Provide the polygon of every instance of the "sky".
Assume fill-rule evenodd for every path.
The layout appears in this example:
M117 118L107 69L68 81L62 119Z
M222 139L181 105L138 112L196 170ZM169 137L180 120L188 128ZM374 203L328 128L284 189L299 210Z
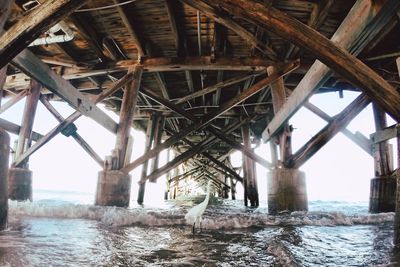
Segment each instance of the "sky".
M306 173L306 181L309 200L364 201L368 201L370 179L374 177L373 158L343 135L339 133L299 169ZM97 182L97 175L101 168L73 139L60 134L30 157L30 168L33 172L33 178L34 200L36 190L51 190L85 192L94 195ZM102 127L88 117L82 117L76 121L78 132L94 149L103 159L112 152L115 142L115 136ZM295 129L292 136L293 152L298 149L323 127L327 124L308 110L302 108L289 120ZM358 93L345 91L343 99L336 93L329 93L314 95L310 101L332 116L338 113L350 103L356 97ZM358 131L368 137L374 130L374 125L371 104L349 124L348 129L354 132ZM50 113L39 103L33 130L45 134L58 124ZM161 177L156 184L149 183L146 187L145 203L162 201L165 188L165 177ZM24 106L24 99L3 113L0 118L6 119L20 125ZM267 169L257 164L257 174L260 202L266 202L267 192ZM142 155L144 150L144 133L133 130L134 144L132 159ZM131 199L136 199L137 191L137 182L140 175L141 166L131 172L133 178ZM51 102L65 118L74 110L63 102ZM257 154L270 160L269 144L262 144L256 150ZM237 152L232 155L233 165L241 165L241 153ZM166 163L166 151L163 151L160 166ZM114 113L104 110L118 122L118 118ZM392 125L394 121L389 118L388 125ZM238 187L238 196L243 191ZM11 135L12 140L16 139L16 135ZM2 99L4 103L9 99ZM394 144L394 151L397 151Z

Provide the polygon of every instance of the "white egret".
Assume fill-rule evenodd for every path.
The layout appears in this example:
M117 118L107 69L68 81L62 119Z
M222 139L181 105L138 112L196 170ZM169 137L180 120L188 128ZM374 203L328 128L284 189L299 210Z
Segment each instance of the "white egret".
M202 216L208 204L209 200L210 191L212 182L213 181L209 180L207 186L206 199L205 197L204 201L188 210L187 214L185 216L186 222L189 224L193 224L192 231L194 235L195 232L195 224L199 225L201 232L201 224Z

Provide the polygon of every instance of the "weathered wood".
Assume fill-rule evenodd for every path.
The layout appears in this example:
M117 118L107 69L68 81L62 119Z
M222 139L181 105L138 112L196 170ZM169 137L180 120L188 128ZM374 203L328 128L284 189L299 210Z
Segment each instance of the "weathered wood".
M342 133L356 144L362 149L370 155L373 156L372 149L372 144L371 140L365 137L365 136L358 132L354 134L346 128L341 129ZM306 108L327 122L330 122L333 118L313 104L308 101L304 103L304 107Z
M246 155L260 164L266 168L270 168L271 164L267 161L254 153L241 144L230 138L224 133L218 130L211 126L205 129L230 145L234 148L240 150ZM190 120L194 123L199 123L198 119L196 118L190 113L184 110L178 106L166 100L159 97L146 88L142 87L142 93L157 102L163 105Z
M154 140L153 145L154 147L158 146L161 142L162 136L164 129L165 118L162 116L158 116L157 123L156 121L156 126L154 130ZM154 172L158 167L159 163L159 159L160 153L153 158L150 169L150 172ZM148 180L151 182L155 182L155 180Z
M95 52L100 62L105 62L109 61L108 57L105 54L103 50L102 38L103 37L98 34L93 26L92 27L91 21L92 21L88 14L83 13L79 14L71 14L70 18L76 26L81 34L85 40Z
M273 104L274 114L276 114L284 105L286 101L286 92L283 78L281 77L271 84L270 89L271 87L271 95ZM284 163L288 156L290 156L292 152L291 143L291 133L288 123L283 128L283 131L279 134L280 157L281 161ZM272 74L276 69L272 66L267 68L268 74Z
M0 128L2 128L8 132L17 135L19 134L21 127L21 126L0 118ZM31 139L36 142L37 141L43 137L43 135L32 130Z
M3 34L0 39L0 69L7 65L11 60L44 32L54 25L59 21L70 14L81 6L85 4L87 0L78 1L74 0L50 0L41 4L40 8L35 9L26 15Z
M195 155L200 153L206 150L216 143L217 138L212 136L206 138L201 142L183 153L177 156L172 160L163 166L159 168L146 177L146 179L152 180L156 179L170 170L178 166L189 159ZM225 134L229 134L241 126L244 122L240 122L233 125L224 130Z
M15 152L15 157L18 158L30 147L31 143L31 134L36 113L36 111L40 95L41 87L42 86L38 83L32 80L31 84L31 88L27 97L25 104L24 111L22 119L21 128L19 133L18 140L17 148ZM27 163L28 159L20 164L20 167L25 167L24 165Z
M59 124L39 140L33 145L26 150L18 159L17 157L14 163L12 163L16 166L17 166L27 158L52 139L54 137L63 130L65 129L72 123L82 115L78 112L76 112L72 114L66 119L61 123Z
M0 2L0 36L3 34L4 30L4 26L8 18L12 8L13 0L4 0ZM2 67L4 68L0 68L0 107L2 107L2 104L3 90L6 80L7 74L6 76L7 68L8 67Z
M389 4L392 9L394 5L398 5L399 1L388 1L384 8L375 16L372 10L370 1L362 1L357 3L340 27L332 39L334 44L313 30L293 19L272 8L266 9L262 5L251 2L235 1L236 11L230 10L232 6L225 1L217 3L241 17L245 17L258 24L261 24L269 27L268 29L285 38L289 39L298 45L307 49L337 72L345 77L370 95L371 98L375 100L387 110L394 118L399 119L400 113L398 110L400 106L397 102L399 98L398 93L394 92L392 87L384 80L358 60L337 46L340 46L347 49L353 47L355 43L359 43L363 36L372 31L376 31L378 27L372 29L366 26L375 18L381 16L390 17L390 12L396 12L393 10L385 10ZM329 69L319 62L316 62L307 75L303 79L294 91L293 95L289 98L286 105L273 119L263 133L263 138L265 142L279 130L283 124L301 105L310 95L315 89L320 87L329 76ZM368 44L365 42L357 45L357 52Z
M201 122L192 125L182 130L177 134L171 137L157 147L152 149L126 166L120 170L124 173L128 173L135 168L140 165L145 161L153 157L158 154L162 150L167 148L174 144L192 132L203 128L207 126L216 118L233 107L255 94L283 75L284 75L291 71L298 66L298 62L292 62L286 64L282 67L275 73L260 81L251 87L240 94L221 105L219 109L204 116Z
M390 150L389 145L387 141L385 141L378 143L374 144L374 161L375 177L387 176L391 174L392 170L391 167L392 165L390 161L393 157ZM375 126L376 131L380 131L387 127L386 115L379 106L373 103L373 110Z
M28 94L28 90L24 90L19 93L19 94L15 96L7 102L5 104L1 105L0 110L0 114L1 114L7 110L15 104L17 103L22 99ZM1 75L1 72L0 74ZM0 78L1 80L1 77Z
M250 74L248 75L243 75L226 80L200 90L196 90L195 92L184 97L180 97L176 102L175 100L175 104L179 104L195 98L209 93L214 92L222 88L241 82L248 79L256 76L260 74Z
M104 166L104 162L102 159L94 150L77 132L73 132L71 135L75 140L102 168ZM53 107L47 98L43 95L41 95L40 98L41 103L45 106L50 113L52 113L55 118L61 123L64 119L60 113Z
M244 183L246 186L245 202L247 205L247 198L250 202L250 207L257 207L259 204L258 191L257 184L257 180L255 172L254 165L253 161L249 158L243 154L244 169L243 167L244 173ZM244 146L251 151L250 129L249 124L242 125L242 134Z
M118 154L119 163L118 164L118 169L124 167L125 160L126 156L126 150L130 134L130 130L132 126L134 113L136 105L139 90L142 76L142 68L137 66L133 69L133 79L130 85L126 87L124 95L120 112L120 119L117 131L116 143L115 148Z
M0 128L0 232L7 228L8 214L8 183L9 167L10 143L10 137L5 130Z
M400 58L399 56L396 60L397 70L398 68L399 78L400 76Z
M154 135L157 122L157 117L158 115L153 114L149 120L147 124L146 136L145 145L145 151L143 152L147 153L151 148L154 140ZM148 170L148 166L149 160L148 160L143 163L141 173L139 184L138 196L137 199L138 204L143 204L145 192L146 180Z
M396 176L397 180L396 197L396 204L394 220L394 233L393 242L396 247L400 247L400 181L400 153L400 134L398 134L397 139L397 145L398 165Z
M267 66L271 65L274 62L257 57L249 58L242 58L222 57L216 58L214 62L210 56L200 56L198 57L176 57L143 58L140 64L142 65L144 71L151 72L177 71L190 70L216 70L249 71L261 71L265 70ZM116 67L126 68L139 63L132 60L125 60L117 62Z
M144 47L141 42L128 17L123 8L124 7L118 6L117 5L117 10L124 24L132 38L135 44L136 48L138 52L139 57L143 57L146 53L145 52ZM113 0L113 1L115 4L119 4L120 1L118 0Z
M315 135L313 137L285 162L285 165L291 168L299 168L303 164L317 152L321 148L335 136L342 128L347 126L350 121L355 117L371 102L367 95L361 94L349 105L340 113L334 117L328 124Z
M259 52L265 53L269 57L275 61L278 57L277 53L270 47L266 45L243 27L228 16L220 12L215 8L201 1L189 0L179 0L182 2L200 11L208 17L213 19L222 25L236 33L238 35L251 45L261 51Z
M116 133L117 125L111 117L110 117L93 103L89 100L72 85L72 84L65 80L53 71L44 63L41 60L28 50L24 50L14 58L12 63L26 74L42 84L45 87L54 93L58 95L74 108L84 115L88 116L113 133Z
M173 35L176 48L176 54L178 57L181 53L180 51L181 49L181 38L178 30L176 21L175 16L173 1L169 0L165 0L165 5L168 15L168 17Z

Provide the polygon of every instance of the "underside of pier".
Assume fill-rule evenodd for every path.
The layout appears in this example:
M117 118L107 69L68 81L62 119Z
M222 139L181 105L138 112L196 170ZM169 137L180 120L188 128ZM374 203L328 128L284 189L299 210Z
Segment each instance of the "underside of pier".
M396 171L393 167L393 154L386 140L399 136L398 125L387 125L386 114L398 122L400 118L400 1L396 0L274 0L115 0L111 1L57 0L1 0L0 7L0 99L0 114L22 99L26 98L21 125L0 118L0 128L19 136L8 176L8 196L14 200L32 199L32 173L29 169L29 157L59 134L74 138L102 169L98 178L96 205L128 206L130 200L131 170L143 165L137 202L143 203L146 182L153 182L167 173L167 198L173 198L184 191L182 180L189 180L203 184L212 179L221 197L235 197L237 183L243 183L245 204L255 207L259 204L255 163L270 170L268 178L268 201L270 214L286 210L307 210L306 174L298 170L340 131L375 159L375 174L371 174L370 212L395 211ZM116 136L115 149L104 159L81 137L74 123L81 115L89 117ZM297 133L288 121L303 106L328 123L297 151L292 151L291 136ZM345 90L360 92L359 96L340 113L332 117L307 100L314 94L336 92L341 96ZM348 130L346 126L371 102L373 106L376 133L368 137ZM32 132L37 104L46 106L60 124L47 133ZM135 146L130 131L132 127L146 133L145 154L132 161L130 155ZM53 106L54 101L64 101L77 111L65 119ZM253 149L262 142L270 142L272 155L257 155ZM239 169L232 166L230 156L236 150L243 154L243 164ZM170 153L169 161L162 167L158 159L160 152L167 149ZM120 115L117 123L103 111L103 107Z

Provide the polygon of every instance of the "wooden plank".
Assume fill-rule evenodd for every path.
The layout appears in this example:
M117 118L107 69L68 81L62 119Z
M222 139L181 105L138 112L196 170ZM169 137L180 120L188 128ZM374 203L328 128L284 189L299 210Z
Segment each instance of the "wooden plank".
M115 149L118 154L118 169L124 167L126 156L128 142L133 121L134 113L136 106L138 94L141 82L142 74L142 69L140 66L136 66L133 71L133 79L130 84L125 90L124 94L121 108L120 113L120 120L118 126L117 132Z
M117 129L117 125L112 118L111 118L81 93L71 84L53 71L44 63L32 53L28 50L24 50L13 59L12 63L26 74L39 82L48 89L59 96L74 108L84 115L88 116L113 133L115 133Z
M124 25L125 25L135 44L136 48L138 52L139 57L141 57L145 56L146 53L145 52L144 47L140 40L129 19L123 8L123 7L119 6L116 6L118 13L119 13ZM114 4L118 4L121 2L118 0L113 0Z
M218 4L226 10L240 17L243 17L255 23L264 25L268 29L285 38L289 39L297 45L307 49L330 67L366 92L373 99L386 109L389 114L398 120L400 116L399 94L388 83L367 67L360 61L346 52L343 48L348 48L352 46L369 31L376 31L377 27L370 29L367 25L376 17L372 11L370 1L359 1L351 11L334 36L331 42L315 31L273 8L266 8L260 4L252 2L239 0L231 1L219 1L211 0L214 4ZM301 105L310 95L315 89L321 86L329 73L329 69L319 62L316 62L309 73L303 79L287 102L284 109L279 112L264 131L263 136L264 141L266 141L279 130L283 124ZM381 12L377 12L379 18L382 11L386 17L390 16L390 12L386 10L386 6L391 5L400 5L399 1L388 1ZM366 43L359 45L365 47ZM260 12L251 12L257 10Z
M370 102L370 99L366 95L362 94L358 97L340 113L333 118L328 124L315 135L293 155L289 157L285 163L285 166L292 168L298 168L302 165L317 152L321 148L337 134L340 130L348 125L352 119L358 115Z
M87 0L78 1L76 0L49 0L41 4L40 8L36 8L22 18L1 36L0 41L0 69L4 67L7 64L33 41L39 37L44 32L87 2Z
M22 120L21 127L18 138L17 148L15 152L15 157L18 158L25 151L30 147L32 141L31 138L31 134L33 127L41 89L41 85L35 81L31 81L31 88L27 96L24 109ZM28 157L18 166L23 167L28 163Z
M75 132L71 134L71 135L74 139L89 155L90 156L102 167L104 166L104 162L102 159L86 141L76 132ZM41 103L45 106L50 113L52 113L55 118L61 123L64 119L60 113L53 107L48 99L43 95L41 95L40 99Z
M21 126L0 118L0 128L2 128L8 132L17 135L19 134L21 127ZM32 131L31 138L33 141L37 141L43 137L43 135L34 131Z
M224 14L218 11L218 9L213 7L209 5L203 1L191 0L179 0L182 2L200 11L208 17L211 18L232 31L242 38L251 45L256 48L261 52L265 54L273 60L275 60L279 58L278 54L270 47L265 44L260 40L259 40L251 33L246 29L236 22L230 18L230 16Z

